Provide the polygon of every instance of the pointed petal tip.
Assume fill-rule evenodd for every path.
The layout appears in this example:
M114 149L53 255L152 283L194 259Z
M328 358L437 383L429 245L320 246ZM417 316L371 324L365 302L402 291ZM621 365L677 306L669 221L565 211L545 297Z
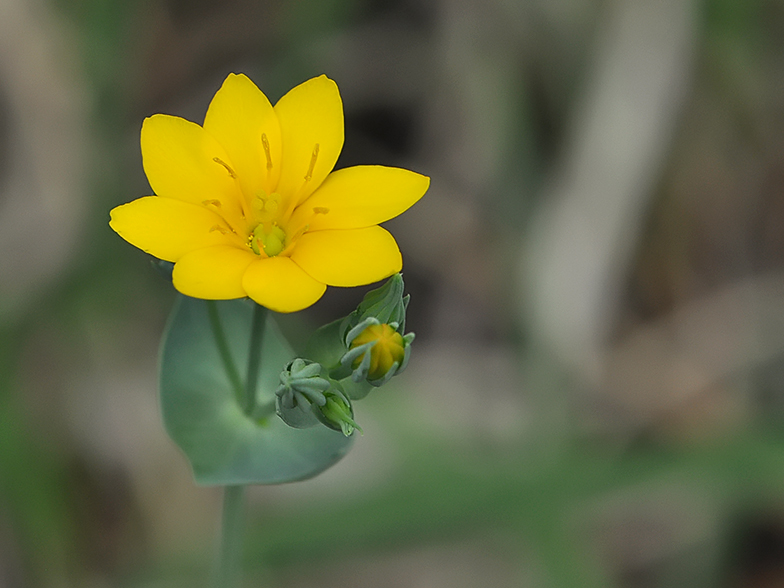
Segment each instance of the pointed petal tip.
M256 84L244 73L235 73L233 72L228 74L223 83L223 85L230 83L243 83L250 84L257 88Z

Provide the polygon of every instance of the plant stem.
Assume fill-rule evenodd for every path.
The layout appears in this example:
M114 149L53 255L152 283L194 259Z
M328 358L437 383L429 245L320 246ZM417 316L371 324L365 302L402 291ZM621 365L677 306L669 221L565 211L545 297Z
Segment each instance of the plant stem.
M232 588L239 585L241 566L244 524L243 526L244 489L243 485L224 486L223 500L221 542L218 561L213 580L213 587L218 588Z
M256 395L261 364L261 355L266 316L266 309L258 305L254 305L249 345L247 375L244 387L232 356L220 320L217 303L207 300L207 304L210 323L217 348L238 403L246 415L252 416L254 411L266 413L270 409L265 406L256 408ZM229 485L224 487L220 547L213 582L214 588L232 588L238 585L241 571L241 558L243 542L243 510L244 485ZM274 412L274 402L270 411Z
M207 301L210 322L217 347L238 403L246 415L252 415L256 409L256 396L261 360L262 345L266 318L266 309L258 305L254 305L249 345L247 375L244 387L231 354L220 320L217 305L214 301ZM243 509L244 485L230 485L224 487L221 532L221 542L213 582L214 588L231 588L237 586L240 578L243 531Z
M212 300L206 300L209 319L216 345L234 393L236 400L241 407L245 406L246 394L238 371L232 359L230 351L220 320L219 312L216 302Z
M266 321L266 309L255 303L252 321L249 349L248 365L245 392L245 402L243 406L246 415L252 415L256 406L256 393L258 381L258 377L261 365L261 355L263 338Z

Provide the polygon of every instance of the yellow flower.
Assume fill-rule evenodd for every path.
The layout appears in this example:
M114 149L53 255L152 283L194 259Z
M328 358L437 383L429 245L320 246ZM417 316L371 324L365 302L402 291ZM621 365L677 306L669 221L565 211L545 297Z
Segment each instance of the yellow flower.
M173 281L175 288L188 296L216 300L248 297L277 312L293 312L310 306L322 296L327 285L348 287L369 284L399 272L403 263L395 239L378 224L397 216L414 204L428 190L429 178L406 170L379 166L356 166L332 172L344 142L343 106L336 83L324 76L312 79L290 90L274 107L247 76L230 74L211 102L203 126L173 116L157 115L145 119L140 136L144 169L154 194L112 209L110 225L126 241L160 259L174 262Z

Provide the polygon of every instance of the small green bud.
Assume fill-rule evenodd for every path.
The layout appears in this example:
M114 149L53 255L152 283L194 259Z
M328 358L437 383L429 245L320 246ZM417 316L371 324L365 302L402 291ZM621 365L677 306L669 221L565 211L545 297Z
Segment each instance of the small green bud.
M320 375L322 370L321 364L298 358L292 361L280 374L280 385L276 391L276 412L285 423L296 428L305 428L313 426L318 423L312 410L312 406L324 406L327 402L325 392L332 386L331 382Z
M324 424L332 429L341 431L347 437L352 436L354 429L363 432L361 428L353 419L353 411L349 399L341 392L336 389L326 393L326 404L315 410L317 418Z
M353 412L350 401L343 391L339 383L321 376L322 368L320 364L305 359L297 358L292 361L280 375L281 384L276 392L276 411L280 418L288 425L295 428L308 428L321 423L332 429L340 431L346 436L350 436L355 429L361 431L361 429L353 419Z

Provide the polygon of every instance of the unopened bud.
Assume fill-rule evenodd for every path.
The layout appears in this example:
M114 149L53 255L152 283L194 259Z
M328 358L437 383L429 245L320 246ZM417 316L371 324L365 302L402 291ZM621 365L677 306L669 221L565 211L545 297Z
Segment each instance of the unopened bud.
M353 411L349 399L341 392L334 388L333 391L326 392L326 404L315 410L316 417L324 424L333 429L341 431L346 437L351 436L354 430L362 431L361 427L353 420Z
M321 364L298 358L292 361L280 374L280 385L276 392L276 412L285 423L296 428L305 428L315 426L318 422L311 408L311 405L324 406L327 400L324 394L331 386L331 382L321 376Z
M413 332L404 336L398 331L399 325L395 322L382 324L375 317L368 317L348 332L346 338L348 350L340 361L344 368L350 367L352 378L356 383L365 380L375 386L381 386L406 367L410 356L410 345L414 338Z

